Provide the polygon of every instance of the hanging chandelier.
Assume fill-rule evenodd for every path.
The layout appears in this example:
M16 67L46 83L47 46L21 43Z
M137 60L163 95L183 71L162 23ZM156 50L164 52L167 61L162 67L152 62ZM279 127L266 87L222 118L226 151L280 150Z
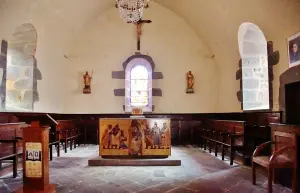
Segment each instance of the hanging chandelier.
M130 23L136 23L142 19L144 8L148 8L149 6L149 1L151 0L116 0L116 8L120 9L119 10L120 16L125 22Z

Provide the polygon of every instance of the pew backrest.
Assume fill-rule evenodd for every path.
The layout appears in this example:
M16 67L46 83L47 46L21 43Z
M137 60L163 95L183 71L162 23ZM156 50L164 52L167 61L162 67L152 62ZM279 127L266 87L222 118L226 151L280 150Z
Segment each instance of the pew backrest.
M77 129L76 124L74 120L57 120L56 131L57 134L58 132L58 140L66 139L67 138L72 136L70 135L73 135L75 130Z
M21 138L23 137L23 128L28 126L27 125L27 124L23 122L18 122L20 123L1 123L0 126L0 140L14 140L16 137ZM0 152L5 153L12 152L13 148L13 143L0 143ZM17 148L17 152L20 153L21 153L23 148L22 141L20 141L16 143Z

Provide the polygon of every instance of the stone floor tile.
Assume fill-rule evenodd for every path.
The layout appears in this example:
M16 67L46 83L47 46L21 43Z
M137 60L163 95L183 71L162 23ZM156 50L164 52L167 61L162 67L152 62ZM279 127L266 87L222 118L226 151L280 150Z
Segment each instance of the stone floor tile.
M111 182L109 182L104 184L98 185L94 185L96 186L92 187L98 190L101 190L101 192L106 193L111 193L120 188L120 186L115 184Z
M163 181L158 178L144 178L146 179L142 179L142 180L138 182L141 184L147 187L157 186L158 185L164 182L165 181Z
M143 189L147 188L147 187L141 184L136 182L131 182L133 183L126 184L121 186L120 188L127 190L131 192L136 192Z
M209 192L216 193L220 193L225 191L223 190L218 186L217 182L216 182L209 180L201 179L197 179L199 180L194 181L182 186L183 187L191 190L204 192L207 193L211 193Z
M151 166L145 167L127 167L123 166L116 167L112 166L104 167L88 167L88 159L98 156L98 146L94 145L86 145L74 149L65 154L62 150L59 158L55 157L50 163L50 182L57 185L56 193L74 192L103 193L152 192L178 192L182 193L187 192L202 192L206 193L231 192L245 192L266 193L266 177L257 171L257 185L253 186L251 182L251 168L235 164L231 166L228 161L221 161L220 156L216 157L206 151L190 146L181 146L172 148L172 159L182 159L182 166L173 166L155 167ZM0 193L10 192L21 187L22 183L22 170L18 170L18 178L13 178L11 173L1 177L0 182ZM274 185L273 189L275 193L289 193L292 191L279 185Z
M290 189L286 189L281 193L292 193L292 190Z
M266 191L258 186L254 186L250 181L246 181L242 180L243 181L240 181L235 185L227 190L226 189L226 193L237 193L241 192L242 189L243 191L243 193L252 193L256 191L263 191L261 192Z
M180 185L172 184L174 183L169 183L165 182L165 183L160 184L156 186L154 186L152 187L162 192L165 192L175 188L179 186Z
M133 182L125 178L117 178L111 181L111 182L120 186L132 183Z
M189 182L198 178L199 178L199 176L189 175L181 175L183 176L179 176L172 179L175 179L180 181L184 181Z
M75 193L102 193L101 189L97 189L83 185L84 186L82 186L79 188L73 191Z
M1 187L0 188L0 192L3 193L10 193L11 192L7 187L3 186Z
M132 192L125 189L119 188L118 188L114 190L113 189L112 193L129 193Z
M186 188L180 187L173 189L169 191L166 192L169 193L190 193L199 192L197 191L191 190Z
M170 179L168 182L168 183L173 184L179 186L185 185L186 184L190 182L188 180L176 179Z
M156 169L158 170L154 170L154 175L153 173L154 177L166 177L165 172L164 174L164 170L159 169L161 170Z
M162 192L154 188L145 188L147 189L143 189L139 191L136 192L138 193L160 193Z
M7 188L12 192L16 191L17 190L22 187L22 183L20 182L14 182L16 183L11 183L6 185Z
M273 193L283 193L283 192L287 193L291 193L292 191L292 190L286 187L280 186L282 185L274 184L273 182ZM267 182L262 185L260 186L267 191Z
M148 177L149 175L144 174L146 175L142 175L138 174L140 175L132 175L127 177L127 179L133 182L137 182L142 180Z

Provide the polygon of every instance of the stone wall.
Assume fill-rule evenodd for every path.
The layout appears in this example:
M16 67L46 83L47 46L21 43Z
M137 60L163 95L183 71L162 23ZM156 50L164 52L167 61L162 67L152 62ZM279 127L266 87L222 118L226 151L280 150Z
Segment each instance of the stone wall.
M7 45L8 45L7 41L3 40L1 41L0 54L0 75L1 79L0 92L0 106L2 112L5 108L6 88L6 75L7 51Z
M16 30L13 34L12 38L9 42L8 47L8 54L6 78L6 111L34 111L34 102L38 99L37 88L37 78L40 73L37 69L37 62L34 55L35 55L37 35L34 27L30 24L24 24L16 28Z
M246 110L254 110L269 109L269 90L268 67L268 63L267 56L263 56L259 57L251 57L243 58L243 64L242 68L243 78L242 84L243 92L243 109Z

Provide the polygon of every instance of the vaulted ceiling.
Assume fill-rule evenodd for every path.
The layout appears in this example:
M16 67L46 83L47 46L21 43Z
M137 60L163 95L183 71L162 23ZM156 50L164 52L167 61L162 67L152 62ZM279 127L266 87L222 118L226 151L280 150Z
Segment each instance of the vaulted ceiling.
M221 0L212 0L208 1L202 0L191 0L187 1L177 0L157 0L157 2L172 10L186 20L206 42L211 50L216 54L216 58L221 61L223 56L233 53L231 52L238 53L237 41L238 27L244 22L252 22L261 27L261 28L268 40L273 40L278 37L286 38L287 34L291 35L299 29L299 23L300 15L298 11L300 7L300 0L294 0L231 0L227 1Z
M292 34L299 29L300 17L299 11L300 7L300 0L230 0L226 1L222 0L190 0L186 1L180 0L152 0L171 10L175 13L183 18L197 33L206 43L211 51L211 55L215 54L218 63L235 65L238 54L237 34L239 25L244 22L252 22L261 27L266 36L267 40L273 40L281 35L284 37ZM39 4L43 4L49 12L54 12L58 15L74 28L81 27L76 25L83 25L94 19L108 9L112 8L115 4L115 0L91 0L87 1L77 0L44 0L42 1L32 0L21 1L21 3L26 4L30 3L31 8ZM0 9L3 3L13 1L17 4L21 4L18 0L0 0ZM234 52L234 60L226 61L228 55L233 56Z

